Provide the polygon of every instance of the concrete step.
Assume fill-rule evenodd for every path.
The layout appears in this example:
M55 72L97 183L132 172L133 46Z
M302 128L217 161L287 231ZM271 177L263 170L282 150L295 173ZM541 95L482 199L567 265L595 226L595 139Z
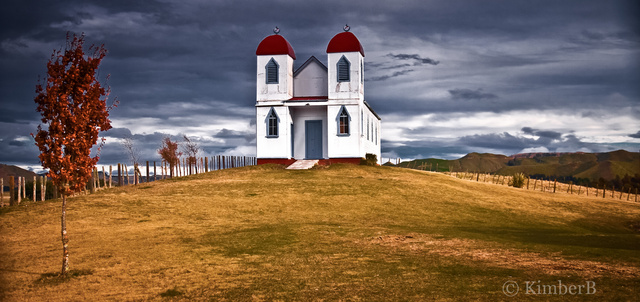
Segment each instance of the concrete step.
M309 169L319 162L319 160L298 160L286 168L289 169L294 169L298 170L305 169Z

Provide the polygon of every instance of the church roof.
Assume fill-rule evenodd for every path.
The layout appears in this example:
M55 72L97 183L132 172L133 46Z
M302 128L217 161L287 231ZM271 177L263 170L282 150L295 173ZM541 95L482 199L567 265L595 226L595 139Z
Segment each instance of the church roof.
M276 35L271 35L263 39L258 46L256 51L256 55L274 55L287 54L295 60L296 58L295 53L292 47L287 40L283 37L279 35L275 34Z
M364 51L362 46L359 41L353 33L349 32L343 32L334 36L330 41L327 47L326 53L347 52L360 52L364 57Z

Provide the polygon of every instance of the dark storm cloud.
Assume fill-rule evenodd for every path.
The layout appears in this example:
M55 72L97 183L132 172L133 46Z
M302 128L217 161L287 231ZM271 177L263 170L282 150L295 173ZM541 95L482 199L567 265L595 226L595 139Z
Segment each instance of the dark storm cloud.
M437 65L441 62L434 60L430 58L423 58L418 54L394 54L390 53L386 56L396 59L401 60L409 60L414 62L413 64L414 66L418 66L424 64L433 65Z
M638 133L633 134L629 134L628 136L634 138L640 138L640 131L636 132Z
M572 152L576 151L595 152L602 152L615 150L618 148L612 145L598 144L584 142L573 134L562 135L558 137L555 132L550 131L546 132L536 131L537 135L544 134L555 137L552 139L548 137L542 136L537 139L529 138L510 134L509 132L464 136L459 138L457 143L461 145L489 150L503 150L505 155L509 155L517 153L525 149L543 148L553 152Z
M138 140L147 157L155 156L162 133L142 134L155 125L165 125L184 133L204 125L216 125L202 142L208 152L225 152L239 146L252 146L252 134L227 124L234 120L255 126L255 51L258 44L277 24L298 55L296 67L313 54L323 62L328 41L348 23L367 51L365 79L370 83L364 96L385 121L388 114L402 114L408 119L420 114L497 112L504 113L520 110L556 110L581 115L606 116L612 107L637 117L640 79L638 54L640 45L638 1L498 1L468 2L442 1L426 3L422 1L345 1L331 0L318 2L282 1L119 1L8 1L0 12L0 104L0 162L32 162L38 151L29 146L19 147L34 129L38 118L33 100L38 75L44 75L46 62L52 50L62 48L67 31L86 34L87 43L104 44L109 51L100 68L100 79L111 73L109 84L121 103L112 113L112 120L127 125L103 134L109 138L119 139L131 136ZM479 142L469 132L452 146L406 146L383 142L383 150L400 154L450 154L475 151ZM558 132L532 129L539 138L533 142L509 137L500 132L488 138L506 148L506 142L526 147L564 142L568 149L572 140L578 148L580 140ZM116 158L122 152L114 141L105 146L102 156ZM471 100L463 106L450 100ZM427 152L418 152L419 148L429 148ZM517 133L517 128L504 131Z
M561 133L554 131L542 131L529 127L524 127L520 130L526 134L528 134L538 136L545 138L555 139L559 139L562 137L562 133Z
M396 71L390 74L379 75L369 76L365 76L365 81L382 81L397 77L406 75L413 72L415 69L408 69L405 67L416 66L420 66L424 64L433 65L439 64L439 62L428 58L423 58L417 54L394 54L390 53L385 56L395 59L394 60L406 61L408 60L414 62L411 64L397 64L389 66L387 62L380 62L368 64L367 66L374 69L381 70L390 70L402 68L402 70Z
M397 71L389 75L387 75L372 77L365 79L368 81L381 81L396 77L404 75L414 71L413 69L406 69L408 70Z
M213 136L217 138L228 139L236 139L240 138L249 141L253 140L255 135L255 132L249 132L239 131L227 129L225 128L220 131Z
M499 97L492 93L483 92L482 89L473 90L469 89L453 89L448 91L453 99L471 100L478 99L476 100L489 99L495 99Z

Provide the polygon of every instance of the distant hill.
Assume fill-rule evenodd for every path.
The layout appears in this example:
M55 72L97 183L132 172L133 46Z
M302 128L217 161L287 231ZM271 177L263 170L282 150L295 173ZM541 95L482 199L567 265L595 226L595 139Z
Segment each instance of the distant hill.
M465 171L509 175L521 172L526 174L547 177L580 178L594 181L601 178L610 181L617 177L622 178L626 175L633 176L640 173L640 153L619 150L605 153L534 153L518 154L511 156L500 155L485 153L471 153L459 159L452 160L432 159L421 159L401 163L397 166L436 171L436 166L438 171Z
M29 180L33 181L33 176L37 176L37 174L31 171L29 171L13 165L10 165L0 164L0 178L4 179L4 186L8 186L9 184L9 177L12 176L16 177L18 176L25 177L29 182Z

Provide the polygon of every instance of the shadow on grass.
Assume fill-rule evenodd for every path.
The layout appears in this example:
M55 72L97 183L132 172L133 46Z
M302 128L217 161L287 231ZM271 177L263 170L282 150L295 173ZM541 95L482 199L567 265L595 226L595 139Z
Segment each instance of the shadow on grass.
M164 292L160 293L159 295L164 298L165 297L176 297L181 296L184 294L180 291L176 289L178 288L174 287L173 289L169 289Z
M63 276L60 272L52 273L47 273L41 274L39 278L35 282L36 284L51 285L57 285L68 281L74 278L87 275L92 275L94 270L88 269L83 269L81 270L70 270L67 274Z

